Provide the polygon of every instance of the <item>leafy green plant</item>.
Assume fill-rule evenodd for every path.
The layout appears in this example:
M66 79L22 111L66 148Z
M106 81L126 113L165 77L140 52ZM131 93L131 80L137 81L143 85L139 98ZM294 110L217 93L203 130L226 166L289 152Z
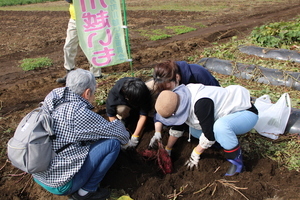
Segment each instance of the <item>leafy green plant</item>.
M149 32L145 30L138 30L142 36L146 37L153 41L164 39L171 37L171 35L167 34L165 30L160 29L156 29Z
M13 129L11 128L9 128L5 130L4 129L3 133L12 133L13 131Z
M198 30L195 28L185 26L181 25L183 26L174 26L166 27L166 29L169 29L173 30L176 35L182 34L193 31Z
M286 142L279 143L274 146L278 148L274 148L274 154L268 155L268 157L289 169L289 170L293 170L300 171L300 146L299 141L295 140L291 140Z
M21 67L24 71L28 71L33 70L37 68L46 67L51 66L53 64L51 59L50 59L46 57L42 57L40 58L30 58L24 59L21 61L21 65L18 67Z
M264 25L255 28L251 33L251 38L253 42L260 45L264 47L272 47L281 48L286 46L287 45L299 44L300 42L300 18L299 18L294 21L286 22L277 22Z
M139 30L140 34L145 37L147 37L151 40L154 41L164 39L171 37L175 35L177 35L189 32L196 30L196 28L189 27L183 26L172 26L170 27L165 27L165 31L164 29L156 29L149 32L150 31L143 30ZM171 30L172 34L167 33L167 30Z
M154 41L164 39L171 37L171 35L166 34L162 34L160 35L156 35L150 36L150 40Z
M241 136L239 139L242 144L244 155L248 160L256 159L262 157L266 157L277 162L279 166L284 167L290 170L300 171L300 142L298 137L293 135L284 135L280 136L280 138L276 140L272 140L264 137L252 131L252 133Z
M199 60L199 56L188 56L187 59L189 62L197 62Z
M50 1L60 1L58 0L1 0L0 5L1 6L6 6L19 5L32 4L45 2Z

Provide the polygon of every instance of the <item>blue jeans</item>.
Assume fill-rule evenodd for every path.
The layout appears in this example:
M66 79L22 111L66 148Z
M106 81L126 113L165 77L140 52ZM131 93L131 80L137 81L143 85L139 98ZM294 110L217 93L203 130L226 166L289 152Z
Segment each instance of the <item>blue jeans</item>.
M83 165L77 174L73 177L72 181L73 183L71 188L65 195L71 194L77 191L81 188L87 191L93 192L97 190L99 184L102 180L118 156L120 151L120 141L113 139L101 139L91 145L89 153Z
M258 115L250 111L246 110L242 111L241 111L229 114L216 120L213 126L213 128L215 139L224 149L229 150L234 148L239 144L237 136L248 132L254 127L257 122L258 118ZM190 134L195 138L199 138L202 133L202 130L198 130L191 127L189 127Z

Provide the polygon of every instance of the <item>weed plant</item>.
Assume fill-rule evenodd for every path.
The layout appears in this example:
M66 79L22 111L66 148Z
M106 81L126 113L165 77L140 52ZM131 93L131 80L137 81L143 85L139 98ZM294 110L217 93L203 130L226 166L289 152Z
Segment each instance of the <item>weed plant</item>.
M172 32L175 32L176 35L182 34L197 30L198 29L190 27L184 26L172 26L170 27L166 27L166 29L170 29L174 31Z
M48 67L52 65L53 64L52 60L46 57L43 57L39 58L30 58L24 59L21 61L21 65L18 67L21 67L24 71L28 71L33 70L37 68Z
M300 17L294 21L284 22L276 22L264 25L257 27L252 31L251 36L252 42L263 47L264 47L286 48L292 45L296 45L300 43Z
M299 136L290 134L281 135L278 140L273 140L262 136L255 132L255 130L252 130L252 133L246 134L239 138L243 151L243 156L249 160L255 160L264 157L268 158L277 162L279 167L284 167L290 170L295 170L299 172L300 170L300 143Z
M186 33L197 30L196 28L184 26L168 26L170 27L165 27L165 29L157 29L149 31L143 30L138 30L139 33L143 36L148 38L153 41L161 40L164 39L169 38L173 36Z
M58 0L1 0L0 2L0 6L6 6L21 5L32 4L41 3L49 1L60 1Z

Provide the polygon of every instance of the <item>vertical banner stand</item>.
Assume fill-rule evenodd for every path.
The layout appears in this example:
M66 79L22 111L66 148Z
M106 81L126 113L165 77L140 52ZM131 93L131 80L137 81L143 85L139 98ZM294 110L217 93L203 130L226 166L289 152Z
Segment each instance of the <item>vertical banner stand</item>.
M134 75L132 63L132 60L130 50L129 35L127 23L126 7L126 5L125 0L122 0L123 16L123 22L125 30L125 39L127 47L127 51L128 57L130 60L130 67L132 75L133 77Z

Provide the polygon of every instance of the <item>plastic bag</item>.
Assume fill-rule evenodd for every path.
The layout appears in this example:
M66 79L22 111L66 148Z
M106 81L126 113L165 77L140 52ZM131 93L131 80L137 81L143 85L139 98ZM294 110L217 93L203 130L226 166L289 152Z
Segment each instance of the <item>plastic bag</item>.
M291 111L291 107L290 98L288 93L284 93L275 104L272 104L269 95L264 95L255 100L255 104L254 104L258 110L259 114L259 118L258 121L254 127L255 130L260 134L266 137L273 139L278 139L279 135L284 133Z

